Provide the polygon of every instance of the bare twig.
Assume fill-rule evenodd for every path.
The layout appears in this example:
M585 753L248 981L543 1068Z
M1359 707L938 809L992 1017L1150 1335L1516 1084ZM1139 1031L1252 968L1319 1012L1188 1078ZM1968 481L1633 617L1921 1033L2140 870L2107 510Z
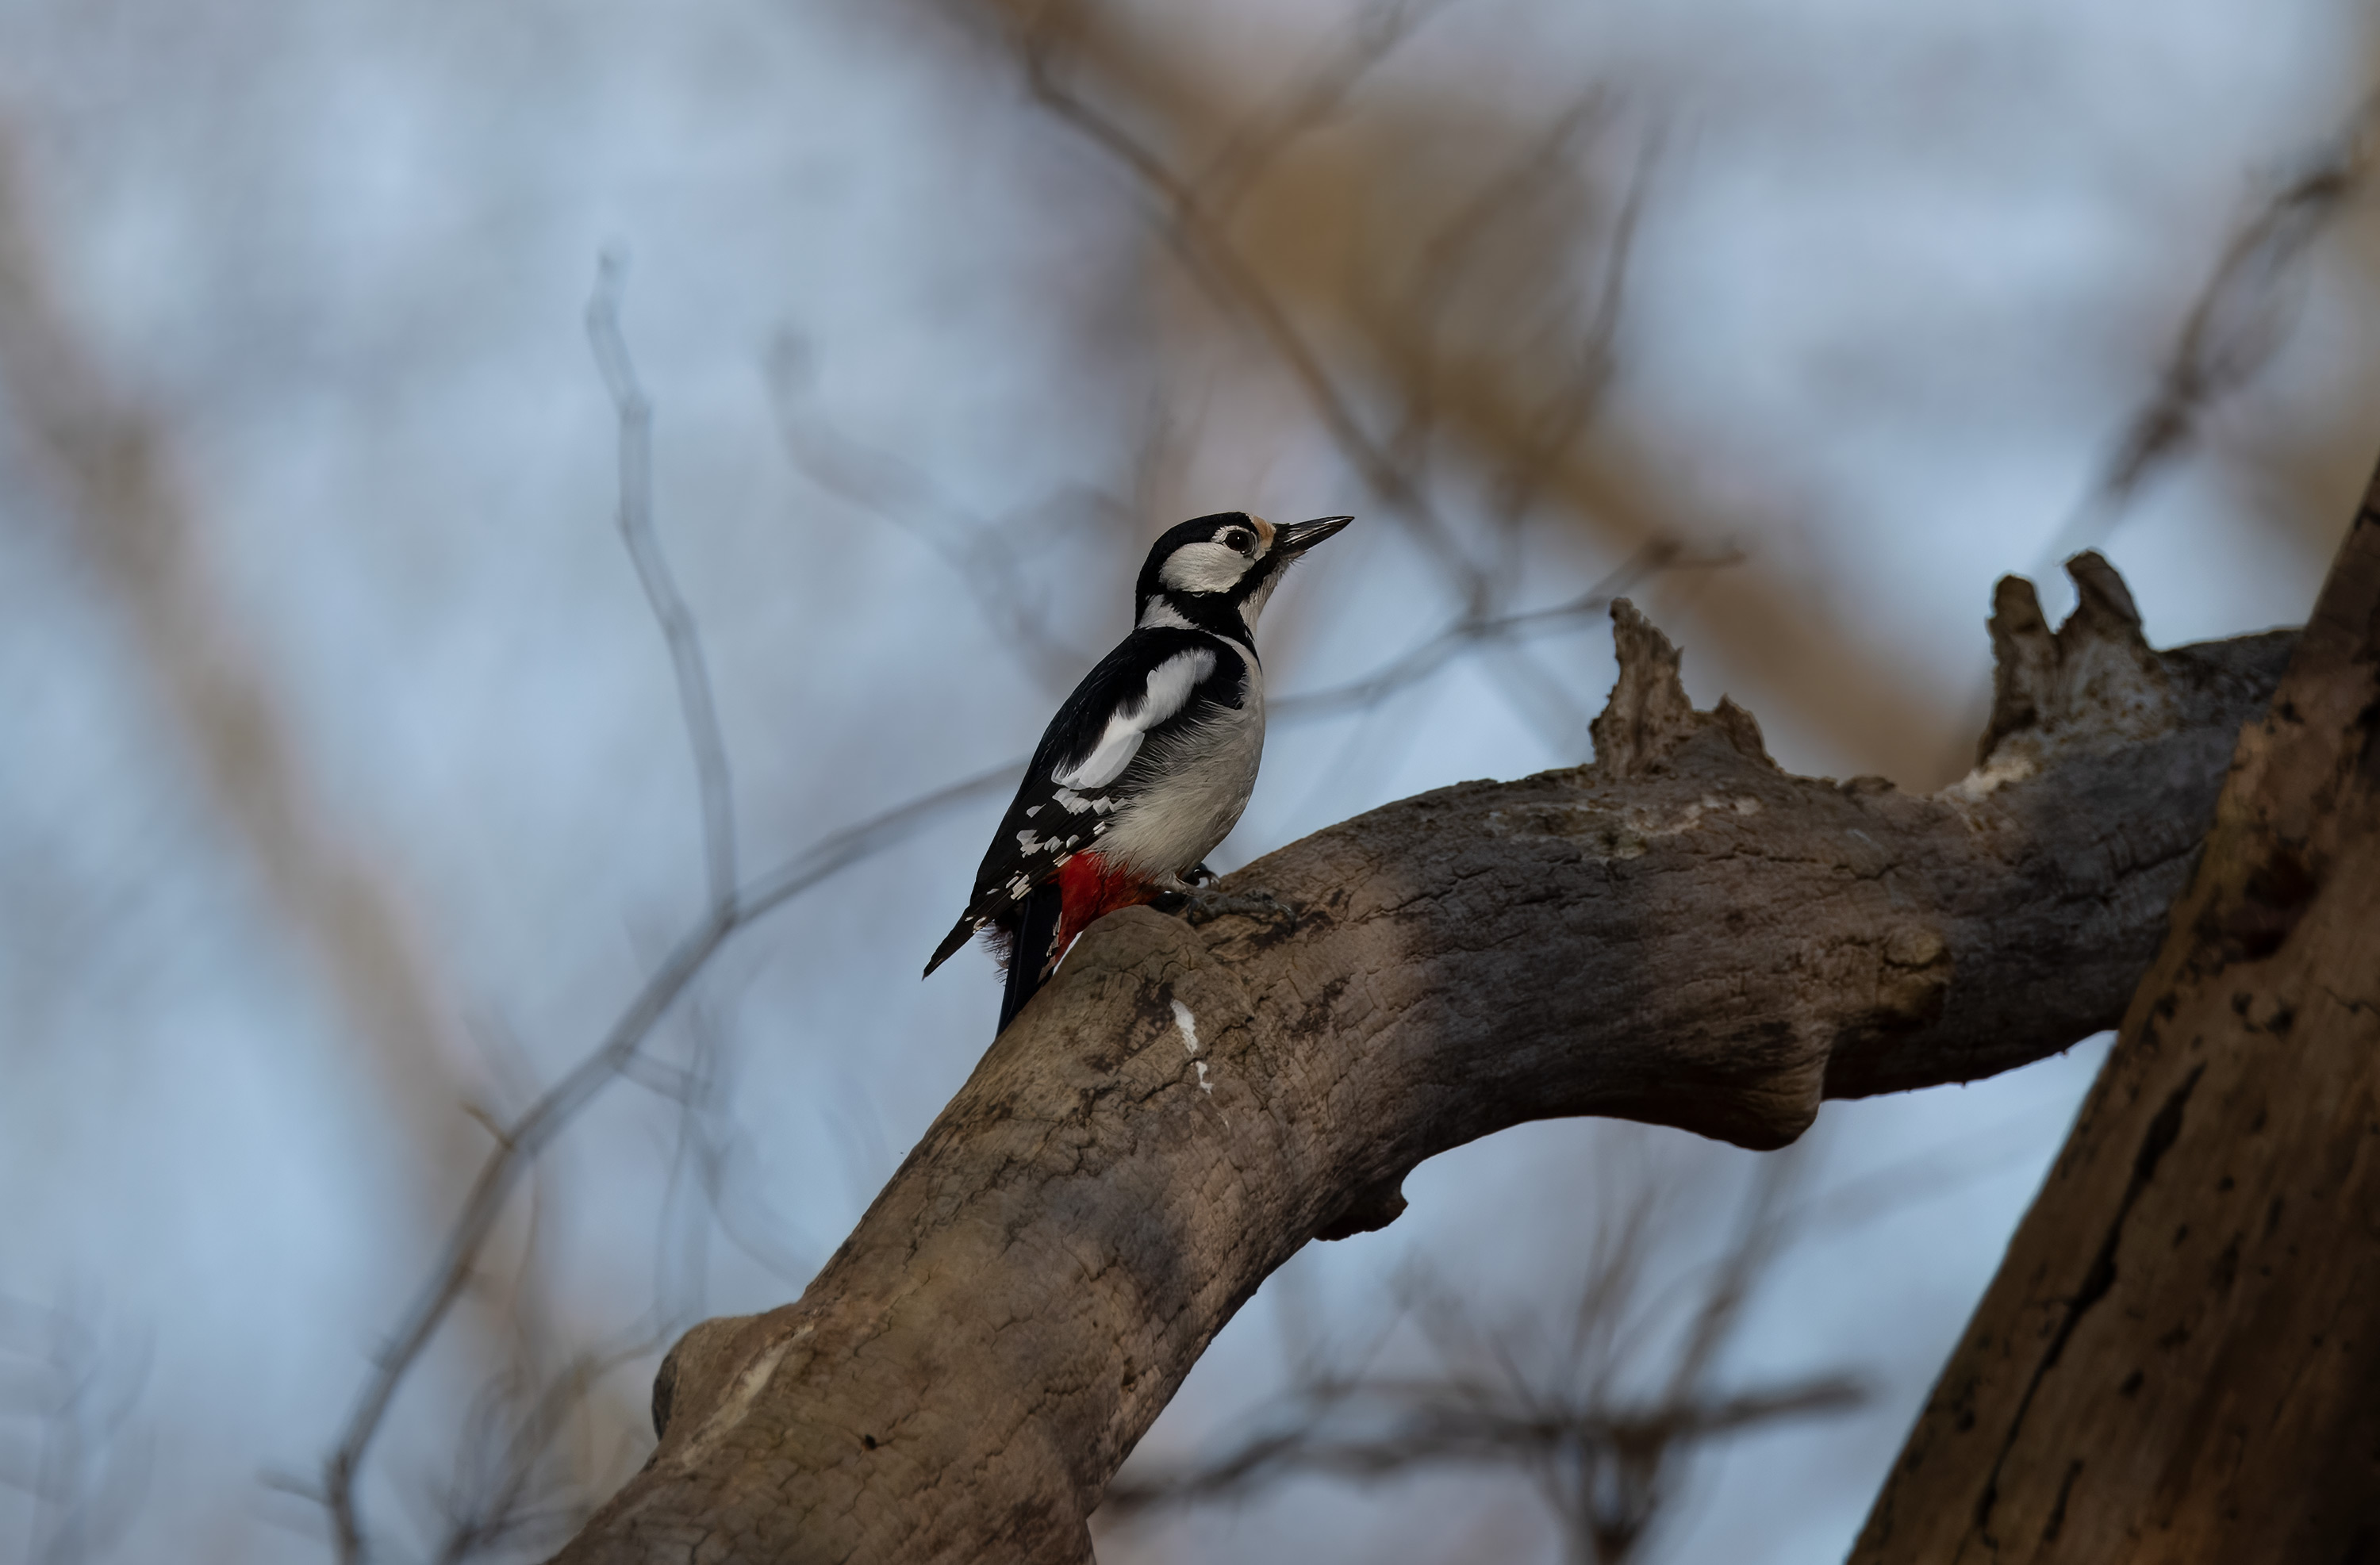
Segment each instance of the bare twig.
M713 890L703 916L676 943L592 1051L504 1130L474 1183L430 1277L411 1300L361 1391L335 1449L326 1462L321 1498L331 1515L338 1558L347 1565L370 1557L355 1491L358 1475L400 1385L472 1280L481 1253L518 1182L541 1152L581 1110L635 1062L656 1026L725 943L743 928L853 863L912 835L964 805L1012 784L1013 767L979 773L835 833L742 889L716 878L733 866L732 803L725 788L724 753L709 704L698 642L664 567L645 576L649 593L668 631L705 792L706 858ZM650 473L646 461L624 455L623 529L635 548L639 538L657 565L661 555L649 525L650 503L632 487ZM613 383L630 394L621 398L624 443L633 443L644 419L632 412L641 400L632 375ZM598 284L598 310L617 283L608 268Z
M1610 380L1629 269L1658 145L1646 148L1637 161L1612 220L1594 304L1572 352L1572 370L1525 424L1522 446L1494 485L1495 503L1509 530L1517 525L1560 459L1586 425Z
M1014 38L1029 91L1054 117L1072 127L1137 178L1163 212L1162 234L1191 273L1227 307L1251 321L1306 394L1322 422L1360 478L1439 562L1470 586L1484 580L1426 491L1364 427L1344 392L1278 298L1212 220L1196 185L1112 117L1094 107L1063 79L1059 55L1075 6L1053 4Z
M786 333L773 346L768 359L768 382L781 444L797 471L822 490L873 512L917 537L941 556L969 592L1002 646L1013 650L1038 679L1058 692L1066 688L1089 659L1053 634L1040 610L1041 599L1005 528L952 501L929 476L897 455L854 440L806 406L811 370L807 344Z
M1301 81L1271 114L1258 116L1236 130L1193 181L1211 222L1225 224L1265 171L1296 141L1335 118L1360 82L1445 4L1445 0L1371 0L1358 13L1342 45L1321 67Z
M2147 480L2191 448L2212 407L2252 380L2282 345L2308 250L2363 188L2371 170L2375 130L2380 128L2380 93L2363 100L2345 125L2279 184L2228 243L2181 325L2151 395L2115 442L2087 496L2043 556L2044 576L2048 564L2110 534Z
M1496 230L1499 218L1529 203L1569 166L1582 142L1609 123L1609 95L1593 88L1572 103L1504 171L1486 180L1442 222L1421 247L1411 282L1393 307L1380 309L1376 327L1388 350L1401 361L1405 408L1389 448L1416 473L1426 472L1435 424L1442 353L1439 338L1455 291L1473 268L1485 238Z
M638 379L621 328L618 309L627 265L622 255L609 251L600 261L597 286L587 309L587 327L593 353L617 411L619 425L619 527L647 597L669 647L698 783L710 895L714 905L731 904L737 881L735 812L731 772L697 622L678 588L653 528L651 471L651 406Z
M572 1355L561 1370L540 1384L527 1365L488 1385L475 1404L457 1446L455 1481L446 1499L447 1527L436 1557L439 1565L457 1565L505 1547L540 1547L557 1542L582 1523L590 1506L553 1479L548 1458L571 1419L601 1382L614 1371L658 1351L677 1322L644 1322L612 1343Z
M18 1462L9 1446L0 1446L0 1485L26 1493L32 1509L23 1558L29 1565L81 1565L100 1559L115 1547L137 1512L151 1462L147 1434L133 1427L133 1411L145 1387L149 1363L145 1344L128 1353L106 1343L90 1307L37 1304L0 1294L0 1420L28 1419L34 1427Z
M1463 615L1430 637L1367 675L1323 689L1287 696L1268 704L1268 721L1289 724L1372 708L1398 692L1427 680L1468 648L1584 628L1609 609L1611 602L1655 576L1671 571L1716 568L1736 564L1741 557L1733 552L1689 558L1674 544L1658 543L1648 546L1580 596L1557 605L1489 617Z
M435 1556L439 1565L455 1565L504 1551L545 1548L577 1527L593 1506L585 1458L574 1472L558 1450L613 1373L654 1354L703 1314L711 1221L755 1261L796 1287L810 1268L753 1230L752 1219L731 1200L729 1183L741 1136L717 1128L728 1112L727 1041L700 1004L686 1008L689 1059L681 1069L642 1053L621 1074L676 1103L675 1140L656 1227L652 1302L635 1322L549 1368L543 1347L556 1333L541 1299L527 1292L537 1249L534 1222L509 1310L514 1325L513 1362L484 1387L466 1421L443 1500L444 1537Z
M777 868L751 881L685 933L590 1053L514 1122L482 1168L428 1279L410 1303L389 1345L379 1356L326 1469L323 1497L333 1514L343 1562L368 1558L354 1505L355 1478L399 1385L465 1290L509 1196L530 1164L586 1105L636 1062L653 1030L734 935L833 875L925 830L962 807L1014 787L1015 765L1004 763L830 835Z
M1430 484L1427 442L1415 438L1414 363L1387 330L1370 330L1387 383L1375 384L1322 351L1326 339L1293 309L1295 282L1267 275L1251 250L1215 232L1173 147L1198 148L1228 139L1211 107L1229 94L1184 75L1172 57L1136 43L1129 29L1102 27L1103 9L1082 0L943 0L947 7L992 25L1036 103L1119 165L1150 211L1151 228L1197 287L1252 334L1315 410L1317 425L1389 517L1413 530L1412 502L1442 524L1451 518L1451 491ZM1928 776L1941 764L1936 724L1899 675L1851 644L1834 620L1806 613L1810 586L1773 561L1730 582L1706 608L1722 651L1787 685L1827 691L1828 698L1803 711L1876 769ZM1632 549L1650 540L1713 536L1677 489L1651 472L1652 452L1625 438L1590 456L1562 454L1537 480L1537 510ZM1545 389L1522 386L1516 361L1502 352L1475 364L1439 353L1432 337L1420 424L1455 428L1487 457L1491 483L1526 451L1543 448ZM1496 690L1556 754L1573 753L1583 712L1562 682L1525 654L1491 646L1484 663ZM1496 614L1513 555L1509 536L1442 525L1419 546L1466 610ZM1534 202L1555 186L1575 137L1604 119L1591 99L1588 112L1522 159L1513 188ZM1482 289L1475 301L1505 317L1521 295ZM1545 338L1533 333L1524 353L1528 364L1545 366ZM1560 242L1533 248L1538 260L1564 251ZM1608 221L1593 236L1599 244L1612 237Z
M1035 102L1111 156L1137 180L1162 213L1161 233L1191 275L1228 310L1246 318L1301 389L1340 454L1375 496L1446 572L1468 614L1485 619L1497 614L1495 576L1470 556L1431 494L1421 469L1403 459L1413 443L1376 438L1356 414L1354 401L1260 273L1232 241L1201 181L1182 174L1151 146L1075 89L1063 74L1061 54L1082 28L1080 4L1059 0L1011 33ZM1509 644L1493 644L1488 666L1516 711L1558 750L1571 750L1585 729L1586 709L1563 683ZM1247 133L1247 146L1262 149L1328 117L1368 66L1382 56L1409 23L1401 18L1378 44L1359 37L1339 67L1308 88L1305 107L1276 115L1269 127ZM1515 468L1524 474L1556 459L1584 422L1607 372L1591 351L1583 370L1533 424L1533 438ZM1515 502L1524 505L1539 479L1531 477L1512 484ZM1617 263L1607 272L1607 297L1617 306ZM1235 167L1247 155L1229 154Z
M1810 1377L1753 1390L1708 1389L1712 1362L1741 1319L1742 1308L1779 1244L1775 1218L1781 1181L1758 1177L1731 1245L1705 1280L1691 1325L1664 1349L1671 1357L1658 1390L1647 1399L1622 1389L1623 1373L1642 1352L1632 1341L1659 1301L1645 1291L1656 1192L1645 1189L1601 1229L1556 1363L1537 1363L1527 1344L1545 1336L1524 1324L1483 1330L1467 1303L1423 1276L1409 1277L1403 1292L1441 1365L1439 1375L1344 1374L1302 1368L1294 1386L1252 1417L1261 1430L1210 1460L1170 1474L1121 1481L1109 1488L1106 1508L1118 1515L1248 1498L1293 1476L1310 1474L1373 1481L1429 1466L1515 1466L1532 1476L1583 1565L1617 1565L1635 1553L1688 1457L1708 1440L1780 1419L1846 1411L1864 1400L1859 1385L1843 1374Z

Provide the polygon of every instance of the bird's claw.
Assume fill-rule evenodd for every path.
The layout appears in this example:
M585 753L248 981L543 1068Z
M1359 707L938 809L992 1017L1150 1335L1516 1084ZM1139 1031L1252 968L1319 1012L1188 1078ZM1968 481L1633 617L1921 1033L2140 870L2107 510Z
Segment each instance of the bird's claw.
M1150 903L1158 911L1180 917L1194 926L1233 916L1245 916L1269 922L1295 918L1294 910L1281 903L1270 892L1259 891L1245 893L1230 893L1202 888L1165 892Z

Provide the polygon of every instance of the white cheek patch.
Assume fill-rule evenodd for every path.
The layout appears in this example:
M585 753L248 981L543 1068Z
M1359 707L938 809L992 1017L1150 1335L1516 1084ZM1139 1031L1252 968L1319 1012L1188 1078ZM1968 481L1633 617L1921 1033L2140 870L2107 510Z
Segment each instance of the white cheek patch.
M1235 586L1251 563L1247 558L1219 543L1200 542L1188 544L1174 551L1160 572L1160 581L1173 590L1191 593L1222 592Z

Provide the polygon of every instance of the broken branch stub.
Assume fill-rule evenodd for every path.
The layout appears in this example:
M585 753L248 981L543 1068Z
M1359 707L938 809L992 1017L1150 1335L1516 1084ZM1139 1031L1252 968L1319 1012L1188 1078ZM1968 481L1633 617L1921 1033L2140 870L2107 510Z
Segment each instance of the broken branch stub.
M690 1333L668 1370L661 1449L561 1558L577 1565L647 1560L1088 1560L1087 1520L1113 1473L1213 1336L1269 1273L1311 1238L1379 1226L1402 1207L1398 1182L1426 1157L1526 1120L1598 1113L1678 1126L1751 1146L1779 1146L1805 1129L1821 1100L1980 1077L2058 1049L2118 1019L2197 852L2238 728L2266 700L2292 639L2287 633L2152 653L2114 576L2090 557L2073 567L2086 605L2053 636L2004 584L1995 632L2003 662L1994 740L1975 774L1931 797L1779 771L1740 708L1695 712L1677 679L1678 654L1631 606L1615 605L1621 677L1596 731L1597 762L1504 783L1467 782L1386 806L1272 853L1224 882L1241 908L1199 924L1133 908L1101 920L990 1051L798 1304Z
M2066 566L2078 592L2077 611L2054 633L2049 630L2032 582L2011 575L1998 583L1989 627L1996 657L1993 710L1978 750L1978 767L1987 766L1996 755L2030 763L2042 747L2076 735L2095 743L2151 735L2171 722L2170 696L2162 661L2142 636L2142 622L2128 588L2113 567L2096 552L2084 552Z

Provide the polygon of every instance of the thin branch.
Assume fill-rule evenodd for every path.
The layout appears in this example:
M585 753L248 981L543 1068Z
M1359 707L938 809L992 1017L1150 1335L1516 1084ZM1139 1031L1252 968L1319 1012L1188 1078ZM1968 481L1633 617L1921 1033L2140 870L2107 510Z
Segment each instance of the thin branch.
M1572 353L1574 368L1524 426L1523 447L1495 485L1496 505L1509 525L1516 525L1559 462L1585 426L1610 381L1616 362L1615 348L1630 266L1658 144L1646 148L1637 160L1612 223L1595 304Z
M2111 449L2086 498L2042 557L2045 565L2107 537L2148 479L2191 449L2214 406L2246 385L2268 363L2287 336L2287 318L2308 251L2366 186L2380 125L2380 93L2363 99L2344 126L2301 163L2230 238L2186 317L2157 379L2155 390Z
M1546 129L1508 169L1486 181L1440 224L1421 248L1413 280L1395 311L1383 321L1382 334L1390 348L1404 359L1405 412L1388 448L1418 473L1427 469L1430 435L1435 428L1440 354L1437 337L1454 290L1475 264L1482 241L1495 229L1497 219L1529 200L1568 164L1581 140L1609 123L1609 96L1597 87L1584 93Z
M588 1103L635 1063L652 1031L734 935L840 871L915 835L966 805L1014 787L1017 764L1003 763L836 832L720 902L683 936L593 1049L510 1126L483 1166L428 1279L412 1298L388 1347L379 1355L325 1472L323 1498L333 1516L343 1563L368 1559L353 1497L356 1477L396 1390L468 1286L507 1199L532 1162Z
M1062 693L1089 659L1050 632L1020 555L1000 527L956 503L914 464L852 438L804 406L810 381L809 351L798 338L785 333L773 345L767 362L767 381L780 443L794 467L816 487L874 513L923 541L943 559L968 591L1002 645L1013 650L1038 680Z
M705 914L679 940L591 1052L499 1134L450 1231L431 1276L411 1300L390 1343L379 1355L324 1471L322 1493L342 1565L357 1565L370 1557L356 1492L357 1478L399 1387L473 1279L481 1251L518 1183L541 1151L599 1093L636 1061L654 1028L735 932L845 867L924 829L953 810L1011 783L1013 768L978 774L835 833L743 889L731 879L734 869L733 819L725 760L692 616L674 588L650 525L648 501L650 412L616 330L617 272L607 258L589 312L590 335L621 415L622 528L671 649L703 790L706 857L711 890Z
M1252 1416L1260 1432L1185 1470L1111 1485L1104 1507L1121 1516L1193 1504L1245 1500L1296 1475L1319 1474L1370 1482L1428 1467L1515 1467L1531 1475L1580 1560L1616 1565L1635 1552L1674 1486L1681 1463L1709 1440L1778 1420L1848 1411L1865 1400L1857 1382L1839 1372L1731 1393L1706 1388L1711 1364L1780 1241L1773 1219L1785 1183L1761 1172L1722 1261L1699 1280L1701 1295L1687 1332L1662 1344L1670 1365L1649 1400L1620 1391L1621 1372L1644 1354L1631 1341L1630 1324L1674 1313L1646 1289L1647 1240L1658 1191L1645 1188L1598 1237L1594 1261L1571 1310L1565 1357L1548 1366L1525 1351L1528 1321L1491 1331L1481 1328L1467 1300L1424 1276L1410 1277L1403 1287L1441 1368L1431 1376L1301 1374L1293 1388Z
M1402 463L1394 445L1375 438L1357 416L1350 397L1260 274L1232 244L1197 182L1181 173L1118 120L1095 107L1062 79L1058 55L1082 8L1076 0L1059 0L1011 35L1031 94L1044 108L1100 149L1135 177L1164 215L1160 230L1190 273L1225 308L1245 316L1303 391L1342 457L1381 503L1451 576L1467 613L1487 618L1495 613L1495 578L1460 543L1417 471ZM1561 682L1513 648L1499 647L1488 666L1519 713L1557 748L1569 748L1584 729L1588 712ZM1360 45L1350 54L1354 61L1378 58ZM1585 414L1583 407L1561 438L1565 443ZM1325 96L1343 97L1346 87L1333 85Z
M731 904L736 884L736 828L731 772L698 624L677 587L655 532L652 515L651 406L638 377L620 323L619 307L625 278L626 260L617 252L606 252L599 261L598 281L585 315L590 346L617 412L619 479L618 525L670 653L698 782L709 895L715 907Z
M1354 1389L1330 1387L1334 1413L1359 1414L1362 1401L1377 1396L1385 1429L1377 1435L1330 1434L1304 1429L1256 1437L1190 1474L1172 1478L1119 1481L1109 1488L1105 1506L1120 1514L1225 1499L1242 1500L1304 1472L1376 1480L1415 1467L1447 1464L1505 1465L1584 1445L1610 1452L1645 1443L1683 1444L1786 1417L1850 1411L1864 1400L1859 1383L1841 1377L1817 1377L1730 1396L1645 1410L1546 1414L1478 1405L1500 1394L1484 1383L1455 1380L1383 1381Z
M448 1499L446 1534L435 1557L438 1565L457 1565L504 1547L549 1547L577 1528L589 1507L557 1495L546 1465L552 1447L599 1384L612 1373L658 1351L677 1323L647 1321L612 1343L573 1355L562 1370L538 1388L526 1383L526 1373L501 1378L482 1391L458 1444L457 1482Z
M1689 558L1674 544L1658 542L1648 546L1580 596L1553 606L1490 617L1462 615L1432 637L1367 675L1339 685L1286 697L1268 703L1268 722L1291 724L1373 708L1391 696L1429 678L1469 647L1584 628L1609 609L1611 602L1654 576L1671 571L1718 568L1740 563L1736 552Z
M1366 431L1318 354L1291 321L1285 308L1215 224L1196 185L1111 117L1097 110L1062 79L1056 56L1062 29L1075 6L1055 4L1014 39L1028 89L1036 101L1133 174L1164 212L1163 235L1192 273L1224 304L1249 318L1307 395L1318 417L1358 474L1436 558L1475 591L1485 579L1456 540L1428 495Z
M1225 224L1264 172L1300 139L1328 124L1342 112L1349 96L1366 77L1444 6L1447 0L1373 0L1360 10L1342 48L1291 91L1278 109L1238 128L1193 182L1211 222Z
M641 1054L622 1074L676 1102L675 1137L656 1228L652 1302L638 1318L608 1340L577 1352L549 1375L539 1363L539 1346L553 1334L537 1301L521 1302L522 1284L515 1284L516 1363L484 1388L468 1418L443 1504L446 1528L437 1565L455 1565L500 1550L547 1547L577 1527L592 1505L584 1485L558 1464L556 1448L613 1372L654 1354L703 1313L710 1223L714 1219L735 1243L783 1280L797 1287L811 1268L776 1254L745 1232L746 1218L730 1207L727 1179L741 1136L718 1133L712 1122L726 1116L728 1045L701 1005L688 1001L689 1060L682 1069ZM522 1266L526 1277L534 1250L534 1226Z
M29 1565L83 1565L103 1556L119 1540L138 1510L152 1462L148 1432L134 1427L133 1413L146 1387L151 1357L145 1341L128 1352L108 1342L92 1323L92 1308L39 1304L0 1294L0 1417L25 1416L36 1425L24 1467L0 1461L0 1485L27 1494L32 1508L24 1557Z

